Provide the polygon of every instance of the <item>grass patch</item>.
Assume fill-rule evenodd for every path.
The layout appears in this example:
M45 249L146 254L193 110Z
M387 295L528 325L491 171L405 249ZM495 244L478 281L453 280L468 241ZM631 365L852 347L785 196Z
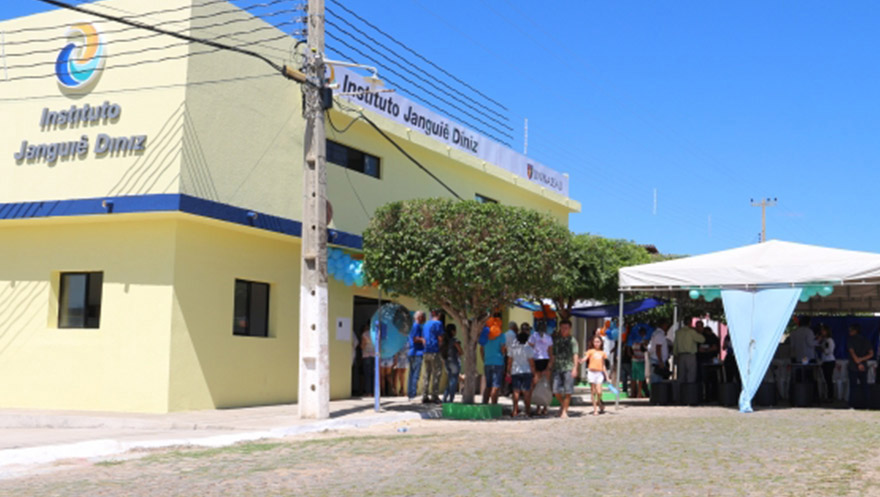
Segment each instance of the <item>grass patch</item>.
M102 467L111 467L120 465L125 463L127 461L123 460L103 460L105 461L100 461L94 464L95 466Z

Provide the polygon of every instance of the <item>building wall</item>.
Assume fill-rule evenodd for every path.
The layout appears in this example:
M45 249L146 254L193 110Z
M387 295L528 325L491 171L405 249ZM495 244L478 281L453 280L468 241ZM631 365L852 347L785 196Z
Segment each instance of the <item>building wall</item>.
M302 119L301 86L278 75L264 62L237 53L218 52L190 58L188 67L181 185L183 193L301 221L304 118ZM452 197L451 193L420 169L364 122L355 123L345 134L337 133L328 121L325 127L328 138L379 157L382 170L380 180L328 162L327 170L328 196L333 206L334 218L330 227L352 233L361 233L375 209L391 201L427 197ZM508 205L528 207L547 213L567 225L569 213L581 210L577 202L554 193L502 169L463 152L449 148L438 141L370 112L371 117L398 143L465 199L472 199L478 193ZM224 3L198 7L198 12L226 12L221 19L237 21L228 26L208 29L211 33L235 35L228 39L266 55L275 60L297 66L287 58L292 48L290 39L271 40L281 33L245 12L230 13ZM338 98L330 116L337 128L346 127L355 114L355 106ZM218 21L209 17L192 21L195 32ZM229 79L232 67L237 80L205 85L198 82ZM192 46L194 53L202 49L196 45ZM250 28L252 33L240 34Z
M124 219L106 220L54 219L35 221L5 221L0 224L0 313L0 379L0 398L4 407L163 412L167 410L169 332L171 317L174 245L174 229L171 223L152 215L128 215ZM60 271L104 271L102 310L99 329L61 329L57 328L59 275Z
M295 402L297 398L298 358L298 318L300 279L300 239L182 214L175 224L174 292L171 343L169 410L182 410L247 406ZM270 284L269 338L234 336L232 332L234 283L237 278ZM351 341L337 341L332 325L330 339L331 399L350 397ZM330 278L330 323L334 325L337 317L351 317L355 290Z
M124 30L117 24L99 20L94 21L105 34L108 57L106 67L93 89L86 96L61 89L54 75L54 62L65 42L63 38L70 24L90 20L86 15L60 10L0 22L0 30L5 32L5 50L9 81L0 82L0 154L0 202L13 202L178 192L183 127L187 44L173 43L163 36L147 37L137 29ZM86 105L101 106L105 102L118 104L122 109L118 119L86 125L82 123L40 127L43 108L58 111ZM16 161L14 155L20 151L23 139L33 144L79 141L85 135L89 141L89 153L82 157L75 156L50 163L44 159ZM110 153L96 156L95 147L99 133L114 137L146 135L145 150ZM138 0L114 0L89 5L98 10L111 8L102 4L111 3L115 13L144 11L144 3ZM161 23L169 29L186 29L187 23L167 23L190 15L185 10L149 16L148 22ZM187 0L154 0L149 3L151 11L187 7ZM17 32L18 29L58 27L42 31ZM169 58L161 63L150 62L159 58Z

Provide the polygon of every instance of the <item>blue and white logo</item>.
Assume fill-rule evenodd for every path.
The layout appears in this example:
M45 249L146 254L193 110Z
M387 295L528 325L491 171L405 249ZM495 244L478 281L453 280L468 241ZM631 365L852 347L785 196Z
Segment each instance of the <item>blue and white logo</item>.
M79 23L70 27L67 32L67 36L70 41L60 52L56 61L55 69L59 84L65 89L87 91L94 86L103 70L106 57L106 49L103 37L97 28L92 23Z

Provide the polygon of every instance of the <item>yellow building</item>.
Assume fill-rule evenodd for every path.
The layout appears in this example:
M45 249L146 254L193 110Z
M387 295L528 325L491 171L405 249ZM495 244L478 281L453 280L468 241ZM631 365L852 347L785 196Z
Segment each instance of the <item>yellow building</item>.
M296 402L297 396L298 323L303 139L300 87L255 58L148 33L75 12L60 10L0 22L3 48L0 88L0 374L0 407L158 412ZM450 195L366 124L359 121L343 134L327 128L330 162L347 162L348 167L328 162L328 193L333 206L331 243L355 254L361 247L360 235L374 209L392 200ZM478 156L374 110L364 101L338 99L331 116L337 126L346 125L361 108L403 147L464 198L479 196L547 212L564 223L581 206L567 197L558 179L545 188L538 181L564 177L535 163L535 176ZM87 5L96 11L136 17L140 21L257 50L286 62L295 40L228 3L202 0L111 0ZM330 330L331 398L349 397L352 346L344 330ZM356 298L376 299L376 289L346 286L330 278L330 327L361 319ZM499 156L524 160L509 150Z

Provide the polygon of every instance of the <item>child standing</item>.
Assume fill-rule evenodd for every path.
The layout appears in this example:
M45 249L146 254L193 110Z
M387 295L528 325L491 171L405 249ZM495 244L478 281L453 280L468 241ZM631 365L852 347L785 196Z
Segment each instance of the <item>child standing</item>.
M587 378L591 388L591 396L593 407L593 416L604 412L605 408L602 399L602 386L606 377L605 361L607 356L603 349L603 340L597 333L592 340L592 347L586 352L584 357L580 362L587 362L588 367Z
M528 324L524 323L522 327L508 347L507 352L509 359L506 374L511 378L513 409L512 417L516 417L519 413L519 399L522 395L525 407L524 412L527 417L531 416L530 408L532 387L536 382L535 353L533 348L528 342L530 336Z

